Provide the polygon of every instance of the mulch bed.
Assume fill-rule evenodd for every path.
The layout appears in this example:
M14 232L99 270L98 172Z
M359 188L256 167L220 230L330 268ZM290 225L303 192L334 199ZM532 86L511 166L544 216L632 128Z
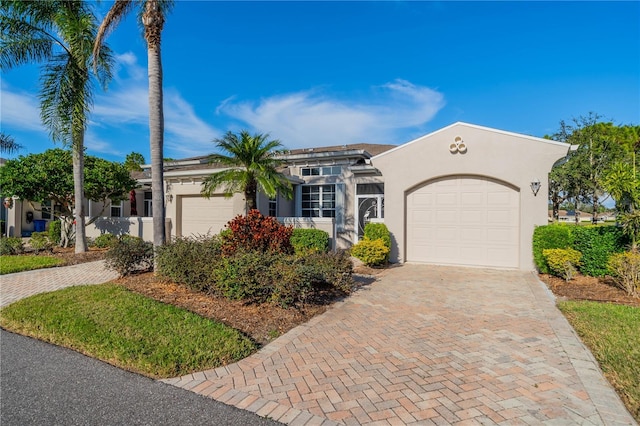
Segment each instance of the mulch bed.
M609 277L602 277L602 278L578 275L568 282L561 278L545 274L539 274L540 279L544 282L555 295L562 300L581 300L614 303L640 307L640 298L636 298L628 295L625 291L615 286L613 279Z

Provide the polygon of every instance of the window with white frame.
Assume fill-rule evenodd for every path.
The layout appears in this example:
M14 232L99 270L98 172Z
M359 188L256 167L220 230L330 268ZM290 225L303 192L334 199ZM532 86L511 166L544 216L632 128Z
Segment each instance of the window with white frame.
M303 217L336 217L336 189L335 185L305 185L301 187L301 201L302 205L301 212Z
M122 217L123 209L123 202L121 201L119 202L111 203L110 212L110 217Z
M148 191L144 192L144 217L152 217L152 193L151 191Z
M301 168L301 176L322 176L341 175L341 166L325 166L323 167L305 167Z
M278 204L277 200L277 196L269 199L268 210L268 216L275 217L277 217L277 208Z

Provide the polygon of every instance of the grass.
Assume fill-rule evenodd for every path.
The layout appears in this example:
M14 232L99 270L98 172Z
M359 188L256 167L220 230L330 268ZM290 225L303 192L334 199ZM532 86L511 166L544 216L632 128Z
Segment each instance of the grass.
M0 275L18 272L58 266L64 262L62 259L49 256L16 255L15 255L4 255L0 257Z
M155 378L173 377L232 363L249 355L257 349L253 342L234 329L174 306L160 303L131 292L124 288L113 284L70 287L62 290L36 295L19 301L0 310L0 326L10 331L30 336L58 345L67 347L127 370L136 372Z
M558 304L559 308L564 314L598 361L606 377L616 389L627 407L636 420L640 422L640 308L623 305L610 304L594 302L585 302L565 301Z

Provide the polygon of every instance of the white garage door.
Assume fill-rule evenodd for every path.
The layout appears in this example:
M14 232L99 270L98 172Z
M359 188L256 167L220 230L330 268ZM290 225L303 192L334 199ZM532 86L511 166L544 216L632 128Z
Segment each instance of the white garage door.
M487 178L464 176L457 176L433 181L415 190L407 195L407 261L441 264L517 268L519 259L519 191Z
M199 196L181 196L181 228L178 233L182 236L213 234L219 233L234 216L233 211L233 198L226 198L222 196L213 196L209 199Z

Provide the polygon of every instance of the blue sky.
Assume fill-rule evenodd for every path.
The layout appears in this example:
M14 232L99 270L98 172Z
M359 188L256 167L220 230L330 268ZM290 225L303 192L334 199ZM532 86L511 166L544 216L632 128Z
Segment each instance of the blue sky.
M364 142L400 144L458 121L536 136L554 133L560 122L594 111L620 124L640 124L640 2L270 2L177 1L162 33L165 100L165 157L181 158L211 153L215 147L211 140L231 130L247 129L277 137L288 149ZM130 151L141 152L149 162L146 47L134 16L122 22L107 40L117 57L115 76L106 93L96 87L94 107L86 136L87 153L122 162ZM1 73L0 127L26 148L18 154L37 153L55 146L40 123L37 93L39 67L25 66ZM112 2L104 1L96 8L100 15Z

